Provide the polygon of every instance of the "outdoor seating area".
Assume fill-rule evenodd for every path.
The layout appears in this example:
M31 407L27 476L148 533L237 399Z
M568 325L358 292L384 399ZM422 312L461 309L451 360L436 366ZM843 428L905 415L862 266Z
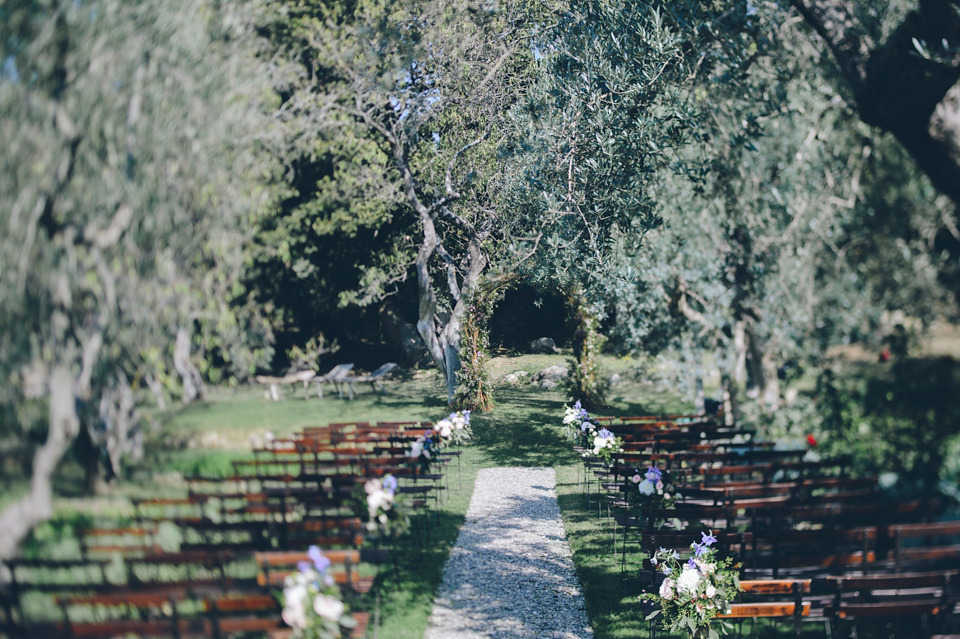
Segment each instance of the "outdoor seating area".
M350 631L352 637L366 637L378 604L377 588L390 588L390 573L400 552L415 552L430 538L433 512L450 488L445 463L457 458L459 450L437 450L439 461L426 471L409 455L412 443L432 432L432 422L350 422L307 428L291 437L273 440L233 463L230 475L185 477L186 492L178 496L134 499L134 516L128 520L100 520L80 532L78 556L69 559L21 558L4 562L11 578L2 594L3 630L15 637L185 637L289 636L290 629L281 618L282 606L275 593L307 558L307 547L317 546L329 563L326 574L332 577L357 623ZM409 527L385 528L369 517L364 484L389 476L396 478L396 492L402 499Z
M880 488L877 477L851 477L846 458L822 459L810 448L781 448L759 439L753 432L694 415L591 419L622 441L622 446L606 460L597 456L591 442L580 440L574 448L582 458L582 491L585 500L610 529L613 560L620 562L621 570L641 559L640 580L647 590L655 592L665 580L651 560L658 549L687 554L702 534L709 534L722 554L735 559L744 593L724 619L735 620L739 628L746 619L780 617L795 625L799 637L801 624L819 627L823 636L857 636L857 623L867 618L909 618L927 635L957 628L960 599L960 521L945 518L946 501L939 497L892 496ZM637 490L642 477L659 477L658 490ZM652 620L651 637L657 633Z

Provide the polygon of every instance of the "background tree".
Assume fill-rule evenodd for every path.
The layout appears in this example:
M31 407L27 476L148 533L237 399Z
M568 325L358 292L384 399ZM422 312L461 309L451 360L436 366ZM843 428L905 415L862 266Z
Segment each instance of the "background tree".
M278 2L273 5L283 22L292 16L292 30L273 29L289 48L285 56L302 62L302 69L284 106L296 131L317 131L342 145L353 139L369 151L362 166L354 164L353 186L374 204L381 221L394 214L399 217L394 254L381 252L361 278L360 300L379 299L390 284L403 279L409 266L414 268L419 302L417 328L434 363L443 371L451 402L459 366L460 325L469 300L490 260L491 245L502 228L495 204L498 168L493 160L498 134L497 121L519 91L516 57L523 39L523 20L510 6L498 11L481 2L421 3L397 1L386 3L359 2L309 7ZM358 298L347 294L343 302Z
M954 0L921 0L917 2L862 2L855 0L789 0L791 4L814 30L831 51L844 80L844 92L865 123L890 133L903 145L936 188L950 197L956 205L960 205L960 84L960 5Z
M231 4L198 0L174 8L163 2L124 3L107 0L80 3L51 0L5 4L1 44L4 73L0 83L0 125L6 145L0 177L0 209L5 226L0 253L5 276L0 287L1 364L5 378L15 380L4 393L5 436L24 438L35 429L47 434L35 453L29 490L0 512L0 557L9 557L32 526L50 516L52 509L51 475L84 426L83 416L97 413L101 388L124 389L122 365L135 368L142 363L141 349L155 344L151 337L186 319L160 304L176 294L193 294L199 273L220 262L222 244L231 240L263 199L247 180L267 169L249 150L257 134L267 130L256 100L263 96L246 43L243 15ZM109 397L102 409L109 416Z

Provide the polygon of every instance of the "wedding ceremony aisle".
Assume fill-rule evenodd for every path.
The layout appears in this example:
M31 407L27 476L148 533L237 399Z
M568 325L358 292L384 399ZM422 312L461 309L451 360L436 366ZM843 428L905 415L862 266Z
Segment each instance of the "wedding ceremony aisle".
M433 610L425 639L497 639L534 637L538 639L585 639L593 637L557 504L555 471L550 468L490 468L479 471L464 525L445 567L443 579Z

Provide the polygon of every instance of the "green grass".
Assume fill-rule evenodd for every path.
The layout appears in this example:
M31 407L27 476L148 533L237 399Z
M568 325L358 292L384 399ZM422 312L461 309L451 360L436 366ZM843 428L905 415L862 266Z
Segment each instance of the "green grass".
M614 556L610 524L588 511L577 483L579 461L559 427L566 396L563 388L542 391L529 384L511 386L502 382L504 376L519 369L532 373L568 361L566 355L493 357L490 367L495 390L495 410L473 416L474 442L465 448L461 459L462 489L457 491L456 461L449 468L452 490L436 517L421 555L410 537L401 543L398 564L380 575L379 599L362 602L366 610L380 609L379 637L386 639L420 639L423 635L447 557L464 520L477 472L482 468L502 466L552 466L557 472L557 496L596 639L624 639L647 635L637 600L642 588L636 572L641 558L635 551L629 555L627 569L621 578L619 556ZM328 387L325 399L304 399L302 389L287 389L285 400L276 403L264 397L263 388L215 389L210 399L171 416L148 443L144 460L132 469L128 477L95 498L61 497L57 502L59 517L68 520L77 513L116 516L129 512L130 497L182 492L184 474L226 472L232 460L248 453L252 441L270 433L284 437L306 426L340 421L437 420L447 413L444 388L436 372L423 371L387 383L388 395L380 396L363 387L354 401L340 400ZM624 380L611 389L606 413L619 415L684 412L691 408L670 390L637 381L632 374L640 362L631 359L603 358L606 373L619 372ZM783 624L760 631L765 636L792 636L792 626ZM76 472L67 465L60 483L68 483ZM822 637L822 628L812 634Z

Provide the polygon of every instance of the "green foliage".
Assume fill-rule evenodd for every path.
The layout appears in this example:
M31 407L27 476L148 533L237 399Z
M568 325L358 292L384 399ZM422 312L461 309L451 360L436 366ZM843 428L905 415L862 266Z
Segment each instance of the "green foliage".
M960 383L960 373L953 359L941 358L928 360L901 360L885 365L878 364L863 377L835 373L827 368L817 381L815 397L821 420L820 429L823 454L852 455L856 470L862 473L892 473L898 490L920 489L933 492L948 473L947 458L951 440L956 438L955 424L960 420L960 410L953 398Z
M582 295L576 292L567 297L575 328L573 336L573 358L570 362L570 372L568 378L568 392L571 398L579 401L586 410L594 411L604 405L609 384L604 377L599 358L604 338L599 331L600 323L597 310L589 305Z
M454 409L459 410L467 410L479 412L489 411L493 408L492 387L487 366L489 359L489 321L494 308L505 290L501 282L480 284L467 301L467 310L461 322L460 368L457 372L457 388L454 395Z

